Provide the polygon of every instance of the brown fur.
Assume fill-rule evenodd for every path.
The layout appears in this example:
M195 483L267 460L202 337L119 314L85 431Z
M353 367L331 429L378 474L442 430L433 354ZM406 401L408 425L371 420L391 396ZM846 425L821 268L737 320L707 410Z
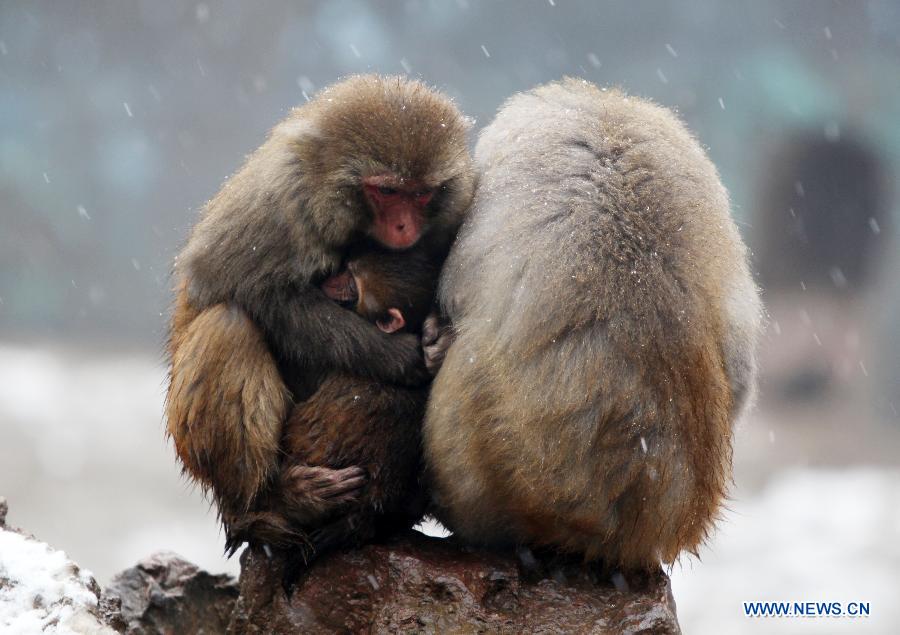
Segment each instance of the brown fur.
M313 393L323 378L337 372L415 389L429 380L418 339L414 334L386 334L353 312L345 310L323 295L317 284L339 268L350 247L372 232L373 216L362 193L363 178L386 173L436 189L425 215L425 231L419 244L436 263L442 260L474 192L474 175L466 144L468 124L449 100L419 82L393 77L357 76L326 89L311 102L291 112L208 203L175 267L177 296L171 323L169 350L171 365L167 405L168 430L186 472L212 493L226 522L253 507L260 493L267 490L277 477L282 427L289 410L288 388L299 401Z
M761 316L757 292L748 271L745 249L729 214L727 197L714 169L694 139L670 112L649 102L568 79L511 98L481 135L475 154L481 178L473 207L445 266L439 296L458 334L434 383L422 435L437 517L463 539L480 544L546 546L623 568L647 568L676 559L683 550L694 552L711 530L731 477L731 430L754 388L754 346Z
M172 371L166 407L170 435L185 469L205 487L214 489L220 498L239 502L235 511L244 510L274 474L277 465L281 424L288 412L290 397L273 359L259 331L237 307L219 304L202 312L179 331L172 350ZM181 426L171 424L184 421ZM193 312L189 309L181 315Z
M309 399L294 406L283 428L281 477L251 513L239 514L228 523L230 549L246 539L279 547L308 545L307 557L335 545L361 544L386 533L411 526L424 512L426 500L421 482L421 428L428 388L405 388L342 373L329 376ZM355 310L368 320L380 320L388 308L401 308L409 331L418 332L433 302L438 269L421 249L402 254L369 252L349 263L360 290ZM365 484L360 495L347 496L342 481L327 482L328 475L320 472L321 467L344 472L345 480L358 478L351 468L363 468ZM312 491L332 486L334 496L326 501Z

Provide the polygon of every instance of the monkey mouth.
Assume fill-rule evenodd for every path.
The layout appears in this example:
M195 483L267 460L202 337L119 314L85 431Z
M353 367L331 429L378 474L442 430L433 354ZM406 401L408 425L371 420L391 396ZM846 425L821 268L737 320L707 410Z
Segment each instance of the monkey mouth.
M426 210L434 194L434 190L413 179L404 179L392 174L367 176L363 180L363 190L374 215L374 221L370 229L370 235L387 248L401 250L411 248L423 234L426 217Z
M407 249L416 244L424 231L425 221L422 211L402 200L401 204L389 206L385 209L376 212L376 222L372 232L373 237L383 245L391 249Z

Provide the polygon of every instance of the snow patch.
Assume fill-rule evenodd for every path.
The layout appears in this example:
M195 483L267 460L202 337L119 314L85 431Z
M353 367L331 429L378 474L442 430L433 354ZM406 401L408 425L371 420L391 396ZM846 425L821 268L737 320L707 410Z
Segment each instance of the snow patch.
M92 588L96 585L89 571L79 569L62 551L57 551L45 544L11 531L0 529L0 631L27 635L33 633L66 635L78 633L113 633L113 630L101 624L92 612L97 611L98 599Z

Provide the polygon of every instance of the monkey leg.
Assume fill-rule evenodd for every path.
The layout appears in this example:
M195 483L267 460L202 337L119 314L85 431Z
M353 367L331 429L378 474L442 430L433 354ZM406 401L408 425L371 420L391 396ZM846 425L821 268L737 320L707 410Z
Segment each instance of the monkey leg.
M333 376L326 379L316 392L304 401L296 404L285 422L280 447L283 455L280 472L251 510L231 515L226 524L228 549L233 552L242 542L265 544L281 549L300 548L305 562L309 554L306 529L327 524L358 500L367 481L365 469L355 463L367 457L360 448L368 438L366 426L372 414L370 408L386 407L371 398L381 393L369 381Z
M296 539L282 528L302 533L309 544L298 544L295 555L299 566L325 551L340 546L364 543L379 535L410 527L423 515L426 499L421 481L420 428L427 391L405 389L347 375L336 374L328 377L310 398L296 405L284 426L282 449L286 454L277 488L273 488L272 505L264 511L278 513L275 521L269 516L257 518L257 527L270 537L273 529L288 542Z
M275 362L259 330L245 314L236 307L220 304L206 309L189 319L191 310L182 291L176 305L170 346L171 370L166 407L168 430L185 471L214 495L224 519L249 510L257 496L277 475L280 438L290 399Z
M285 424L282 447L289 458L284 463L289 478L281 478L287 494L295 493L297 504L306 504L303 499L318 490L329 492L333 485L322 481L316 466L331 468L350 480L338 487L363 487L362 475L350 470L362 468L367 476L359 503L387 510L407 504L413 492L419 488L421 437L420 430L428 391L402 388L348 375L337 374L328 377L309 399L296 405Z

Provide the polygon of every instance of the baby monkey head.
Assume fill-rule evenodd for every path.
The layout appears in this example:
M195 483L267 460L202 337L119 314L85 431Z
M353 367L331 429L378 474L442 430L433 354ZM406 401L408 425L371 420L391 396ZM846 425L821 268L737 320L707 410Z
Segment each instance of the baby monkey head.
M438 267L430 261L424 249L416 249L400 253L371 247L362 253L351 255L344 270L323 281L322 288L325 295L373 322L384 332L391 333L398 331L418 332L432 307L438 278Z

